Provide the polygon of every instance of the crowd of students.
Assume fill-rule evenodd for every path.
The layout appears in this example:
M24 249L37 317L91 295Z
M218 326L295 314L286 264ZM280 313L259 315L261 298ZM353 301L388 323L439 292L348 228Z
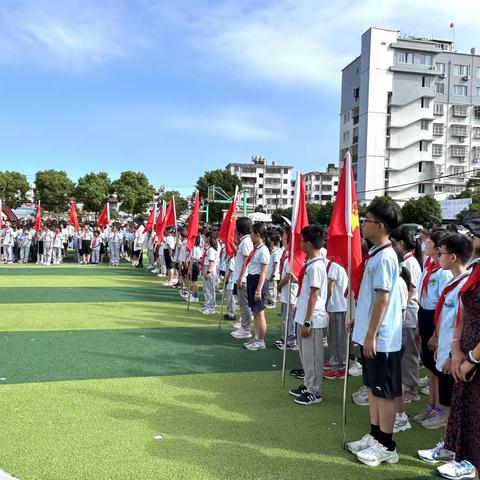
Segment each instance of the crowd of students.
M166 285L178 288L181 296L190 303L200 303L198 281L203 280L203 304L199 312L207 316L217 313L217 292L223 290L226 320L232 321L231 337L242 341L246 350L255 351L266 349L267 325L265 310L280 305L279 312L287 335L271 343L276 348L298 351L301 367L290 372L304 383L289 391L295 403L302 405L319 404L323 398L323 380L344 379L346 374L363 375L363 387L352 395L353 402L369 407L370 430L360 440L348 443L347 447L362 463L371 466L400 461L392 434L410 430L411 426L404 404L420 401L419 392L429 396L429 405L413 419L425 429L445 429L444 439L436 447L418 450L419 458L432 464L444 462L437 470L445 478L477 478L475 468L480 468L480 442L478 413L480 409L480 355L479 290L480 214L463 223L469 234L454 233L439 229L420 231L401 223L401 214L394 205L372 202L362 223L364 256L360 289L353 310L353 325L346 319L348 277L343 267L329 260L325 229L315 224L302 230L301 247L307 258L298 276L293 275L289 254L290 228L268 228L262 223L252 223L246 216L236 219L236 253L229 259L224 245L218 242L216 231L207 227L198 235L194 247L187 250L187 229L168 228L160 241L141 224L134 227L110 227L106 229L85 225L76 231L65 225L46 226L38 234L28 227L16 229L7 223L0 233L1 260L8 263L34 261L48 265L61 262L70 243L79 264L99 263L106 254L111 265L117 265L122 256L141 269L146 250L147 269L166 280ZM352 346L359 349L360 362L345 363L349 328L352 332ZM421 364L429 371L427 378L418 378ZM330 357L325 360L325 346L328 342Z

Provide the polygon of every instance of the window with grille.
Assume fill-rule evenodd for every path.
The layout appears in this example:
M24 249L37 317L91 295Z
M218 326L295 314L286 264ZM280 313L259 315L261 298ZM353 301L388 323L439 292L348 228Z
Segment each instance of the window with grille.
M445 92L445 85L442 83L435 83L435 93L442 94L446 93Z
M444 113L444 104L442 103L434 103L434 114L437 115L443 115Z
M451 125L451 132L452 136L465 137L468 135L467 125L457 125L453 124L455 125Z
M480 147L476 146L472 148L472 160L477 164L480 159Z
M436 177L439 177L443 175L443 166L441 165L436 165L435 168L435 173Z
M464 116L464 117L468 115L468 107L467 105L455 104L457 105L453 105L453 115L456 116Z
M480 119L480 106L475 106L474 109L474 115L476 119Z
M438 73L443 74L445 73L445 63L438 63L438 61L435 65L435 68Z
M473 138L478 138L476 139L480 138L480 127L475 127L472 129L473 133Z
M451 156L461 158L466 157L467 153L467 147L462 145L451 145Z
M441 156L443 153L443 145L441 144L432 144L432 155L435 156Z
M442 123L433 123L433 135L436 136L443 136L444 126Z
M462 177L465 176L465 168L462 166L452 166L451 169L452 176L453 175Z

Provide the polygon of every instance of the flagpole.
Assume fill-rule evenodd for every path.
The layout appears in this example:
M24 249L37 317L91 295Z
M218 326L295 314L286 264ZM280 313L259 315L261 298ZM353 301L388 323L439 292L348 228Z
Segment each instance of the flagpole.
M189 263L188 272L188 279L189 283L188 292L187 309L187 313L189 311L191 299L192 281L192 274L193 262L193 258L191 258Z
M352 202L351 167L351 160L350 153L346 152L345 161L346 174L345 178L346 182L346 192L347 200L346 205L347 244L347 266L348 288L347 304L346 321L349 327L347 332L346 339L347 344L346 346L345 375L343 388L342 411L342 443L345 447L347 430L347 416L346 405L347 401L349 358L350 354L350 327L352 323L352 234Z
M286 367L286 358L287 346L288 328L290 313L290 307L291 285L291 271L289 274L289 280L287 285L288 287L288 299L286 309L286 316L284 330L284 342L283 349L282 370L282 389L285 385Z

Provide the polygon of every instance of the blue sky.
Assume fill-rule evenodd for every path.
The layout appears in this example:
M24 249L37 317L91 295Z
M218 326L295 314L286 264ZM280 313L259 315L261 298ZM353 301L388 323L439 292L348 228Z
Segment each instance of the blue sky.
M1 0L0 9L0 169L20 170L32 179L37 169L66 169L73 180L90 171L108 171L114 180L123 169L145 171L152 184L188 193L204 170L224 167L229 162L249 162L251 155L261 155L280 164L292 165L302 171L321 170L330 162L337 162L340 70L360 52L360 35L370 26L397 28L406 33L451 39L450 20L456 23L457 49L466 50L480 42L477 25L478 9L476 0L403 1L401 10L398 1L259 0L255 1L207 0Z

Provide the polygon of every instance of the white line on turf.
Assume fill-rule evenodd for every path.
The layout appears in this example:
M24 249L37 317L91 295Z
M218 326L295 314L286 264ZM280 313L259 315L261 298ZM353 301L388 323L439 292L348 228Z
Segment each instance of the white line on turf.
M14 477L13 477L7 473L1 470L0 471L0 480L19 480Z

